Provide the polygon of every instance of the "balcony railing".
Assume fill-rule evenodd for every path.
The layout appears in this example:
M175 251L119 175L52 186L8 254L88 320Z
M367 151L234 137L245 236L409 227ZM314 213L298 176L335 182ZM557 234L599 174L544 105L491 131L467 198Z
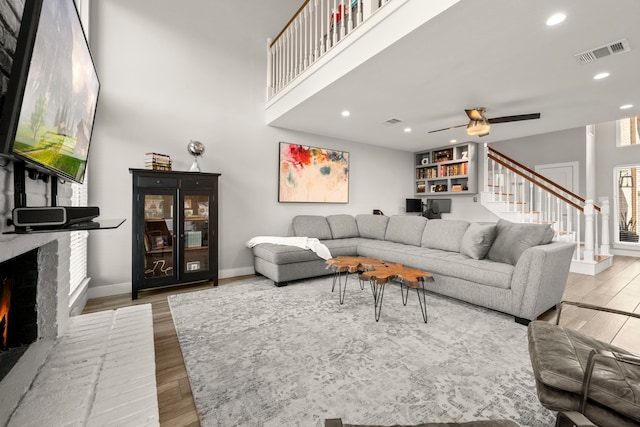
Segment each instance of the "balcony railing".
M327 53L378 10L393 0L306 0L277 36L272 40L268 39L267 56L267 100L283 89L306 69Z

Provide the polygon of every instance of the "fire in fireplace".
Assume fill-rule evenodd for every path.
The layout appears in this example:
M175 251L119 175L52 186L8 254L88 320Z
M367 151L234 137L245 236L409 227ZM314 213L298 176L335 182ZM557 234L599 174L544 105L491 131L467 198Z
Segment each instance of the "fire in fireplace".
M38 272L37 271L37 258L38 250L36 249L4 262L0 264L0 330L2 337L0 344L0 380L8 373L28 347L32 343L37 339L38 332L37 327L36 297Z

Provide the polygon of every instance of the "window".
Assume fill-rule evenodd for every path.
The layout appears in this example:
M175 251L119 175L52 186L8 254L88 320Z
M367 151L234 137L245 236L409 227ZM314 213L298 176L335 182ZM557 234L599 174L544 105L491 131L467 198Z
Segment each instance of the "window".
M88 231L75 231L70 233L70 287L69 294L72 295L85 280L87 275L87 247ZM85 183L81 185L73 182L72 186L71 206L87 206L87 183L85 179Z
M617 188L616 195L616 208L618 224L618 232L615 241L621 243L634 243L638 244L638 217L640 209L638 193L638 180L640 177L640 164L636 165L614 167Z
M618 120L617 123L617 145L620 147L633 145L640 144L640 116L636 116L638 117L634 117Z

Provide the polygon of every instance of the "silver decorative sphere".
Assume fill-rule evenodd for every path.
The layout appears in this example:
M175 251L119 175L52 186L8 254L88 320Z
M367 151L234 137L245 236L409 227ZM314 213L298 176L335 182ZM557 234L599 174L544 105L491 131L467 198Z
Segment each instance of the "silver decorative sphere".
M205 149L204 144L198 141L195 141L191 140L188 145L188 152L195 156L201 156Z

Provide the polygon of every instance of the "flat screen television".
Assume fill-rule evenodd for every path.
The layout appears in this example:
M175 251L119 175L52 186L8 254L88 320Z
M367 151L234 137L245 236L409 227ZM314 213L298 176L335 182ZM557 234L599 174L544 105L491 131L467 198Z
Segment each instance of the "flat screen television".
M82 183L84 179L98 98L100 84L74 0L26 0L6 95L3 101L0 119L0 153L13 159L26 161L27 166L60 178Z
M420 199L406 199L406 207L405 211L408 213L422 212L422 200Z

